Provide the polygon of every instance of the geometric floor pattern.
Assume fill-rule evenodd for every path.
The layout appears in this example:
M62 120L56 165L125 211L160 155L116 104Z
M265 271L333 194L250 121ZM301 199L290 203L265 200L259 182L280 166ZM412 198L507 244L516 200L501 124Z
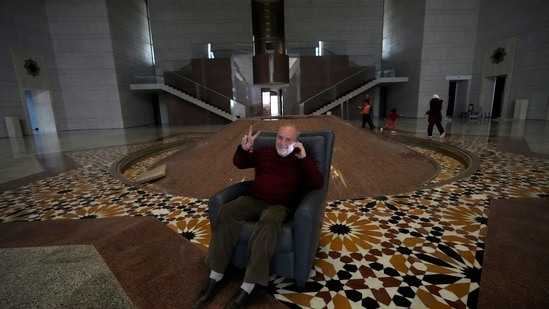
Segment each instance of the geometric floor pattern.
M490 200L523 197L549 197L549 160L498 151L493 137L450 136L443 141L477 154L481 161L479 170L469 177L436 187L388 196L379 196L353 200L336 200L328 202L319 248L310 278L304 288L297 287L292 280L272 276L266 289L290 308L476 308L478 297L489 211ZM126 185L110 174L111 163L138 149L156 144L150 143L75 152L68 155L79 164L79 168L14 189L0 193L0 222L114 217L119 216L153 216L206 251L210 239L207 200L167 194ZM441 177L450 177L459 171L459 165L443 158L437 158L441 163Z

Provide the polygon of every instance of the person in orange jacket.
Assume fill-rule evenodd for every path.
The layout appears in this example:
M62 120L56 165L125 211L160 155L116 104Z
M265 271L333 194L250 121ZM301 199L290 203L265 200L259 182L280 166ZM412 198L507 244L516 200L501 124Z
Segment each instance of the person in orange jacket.
M362 128L365 128L366 123L368 123L370 130L372 130L376 128L373 123L371 116L372 110L373 100L368 96L370 95L366 94L364 102L361 109L360 113L362 116Z

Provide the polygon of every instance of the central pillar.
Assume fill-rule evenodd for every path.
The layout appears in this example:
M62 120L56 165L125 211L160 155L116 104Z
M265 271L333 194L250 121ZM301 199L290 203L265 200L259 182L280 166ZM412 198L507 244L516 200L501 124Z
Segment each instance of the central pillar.
M289 85L289 58L285 52L284 10L283 0L252 0L252 20L254 43L253 70L254 85L264 88L281 88Z

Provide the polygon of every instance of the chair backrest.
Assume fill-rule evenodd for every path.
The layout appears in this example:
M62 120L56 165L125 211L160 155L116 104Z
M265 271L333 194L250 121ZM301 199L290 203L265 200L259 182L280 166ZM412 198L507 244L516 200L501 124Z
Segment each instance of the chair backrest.
M335 135L332 130L324 130L320 131L312 131L300 132L299 141L304 145L307 155L311 157L324 175L324 189L327 189L329 183L331 164ZM276 142L276 138L278 133L277 131L261 131L259 135L254 142L254 148L259 148L267 146L274 146Z

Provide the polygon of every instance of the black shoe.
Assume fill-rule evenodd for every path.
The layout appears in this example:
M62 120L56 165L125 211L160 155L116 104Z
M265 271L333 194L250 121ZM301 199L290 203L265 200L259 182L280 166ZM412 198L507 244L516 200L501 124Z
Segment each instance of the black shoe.
M217 281L209 277L205 285L201 290L192 305L192 309L198 309L203 308L212 301L217 293L224 284L226 280Z
M241 288L240 287L227 304L226 303L225 309L233 309L246 308L248 300L250 294L249 294Z

